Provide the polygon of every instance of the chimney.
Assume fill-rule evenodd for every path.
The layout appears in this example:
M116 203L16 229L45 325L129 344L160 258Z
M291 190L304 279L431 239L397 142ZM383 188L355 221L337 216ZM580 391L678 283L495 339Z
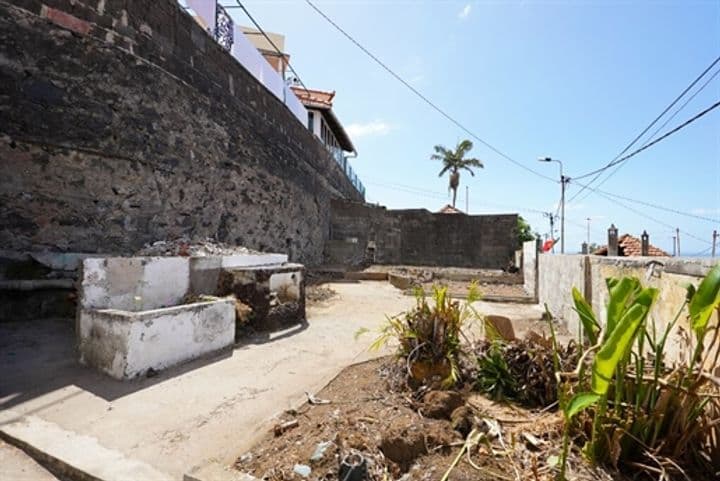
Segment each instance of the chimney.
M618 256L618 230L612 223L608 231L608 256Z
M648 256L649 254L649 236L645 230L644 230L642 235L641 238L641 255L644 256Z

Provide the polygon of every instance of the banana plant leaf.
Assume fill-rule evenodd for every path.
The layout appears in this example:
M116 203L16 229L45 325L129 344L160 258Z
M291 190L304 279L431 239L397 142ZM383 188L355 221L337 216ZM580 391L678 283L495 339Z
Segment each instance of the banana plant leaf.
M573 287L572 291L572 295L575 306L575 309L579 316L583 329L591 344L596 344L598 339L598 335L600 331L600 326L591 307L584 298L577 288Z
M565 417L569 421L577 414L600 400L601 396L592 392L582 392L574 395L573 397L564 410Z
M628 304L634 293L638 291L640 287L640 283L637 278L629 277L624 277L620 279L614 278L608 278L606 282L609 293L609 299L607 307L607 319L604 336L604 341L608 338L614 330L628 306Z
M720 263L711 269L711 270L701 282L698 288L692 295L689 305L689 312L693 329L698 337L702 337L704 333L710 318L714 310L720 307Z
M616 324L614 328L607 336L593 362L591 385L592 391L599 395L605 395L615 370L620 360L624 358L631 346L640 327L647 316L658 294L658 290L654 288L645 288L634 298L633 302ZM632 284L626 284L623 290L619 295L625 296L628 288L632 287ZM618 285L623 284L624 278Z

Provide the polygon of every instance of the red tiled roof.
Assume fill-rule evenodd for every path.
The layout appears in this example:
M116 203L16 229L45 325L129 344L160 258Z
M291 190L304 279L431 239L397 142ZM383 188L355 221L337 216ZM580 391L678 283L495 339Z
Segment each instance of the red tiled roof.
M304 106L312 108L327 109L332 109L332 101L335 95L335 91L331 92L312 89L306 89L302 87L294 86L290 86L291 89Z
M642 255L642 241L639 239L629 234L623 234L618 240L618 255L628 257ZM669 257L670 255L661 249L649 244L648 251L648 256L663 257ZM603 246L592 253L594 254L608 256L608 246Z
M447 204L436 213L447 214L464 214L464 212L454 207L449 204Z

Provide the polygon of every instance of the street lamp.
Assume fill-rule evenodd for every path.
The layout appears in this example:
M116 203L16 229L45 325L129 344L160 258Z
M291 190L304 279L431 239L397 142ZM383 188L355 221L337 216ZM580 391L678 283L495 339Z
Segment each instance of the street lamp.
M557 162L560 167L561 198L560 203L561 201L561 253L564 254L564 244L565 238L564 234L565 218L565 186L568 180L563 173L563 165L561 161L557 159L553 159L549 157L540 157L537 161L546 162Z

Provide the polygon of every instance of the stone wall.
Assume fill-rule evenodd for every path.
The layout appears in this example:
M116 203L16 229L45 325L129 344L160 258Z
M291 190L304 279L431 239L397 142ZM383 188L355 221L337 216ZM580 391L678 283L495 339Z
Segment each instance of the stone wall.
M323 146L289 110L213 40L174 0L0 0L0 158L3 174L0 179L0 244L6 249L21 251L48 250L120 254L134 251L149 241L184 236L195 239L208 237L261 250L288 252L293 260L319 264L329 229L330 198L361 198Z
M380 264L393 264L490 268L495 269L507 267L517 248L517 215L491 215L471 216L459 214L434 214L424 209L394 210L362 203L337 200L332 202L331 243L327 258L334 263L356 265L363 259Z

